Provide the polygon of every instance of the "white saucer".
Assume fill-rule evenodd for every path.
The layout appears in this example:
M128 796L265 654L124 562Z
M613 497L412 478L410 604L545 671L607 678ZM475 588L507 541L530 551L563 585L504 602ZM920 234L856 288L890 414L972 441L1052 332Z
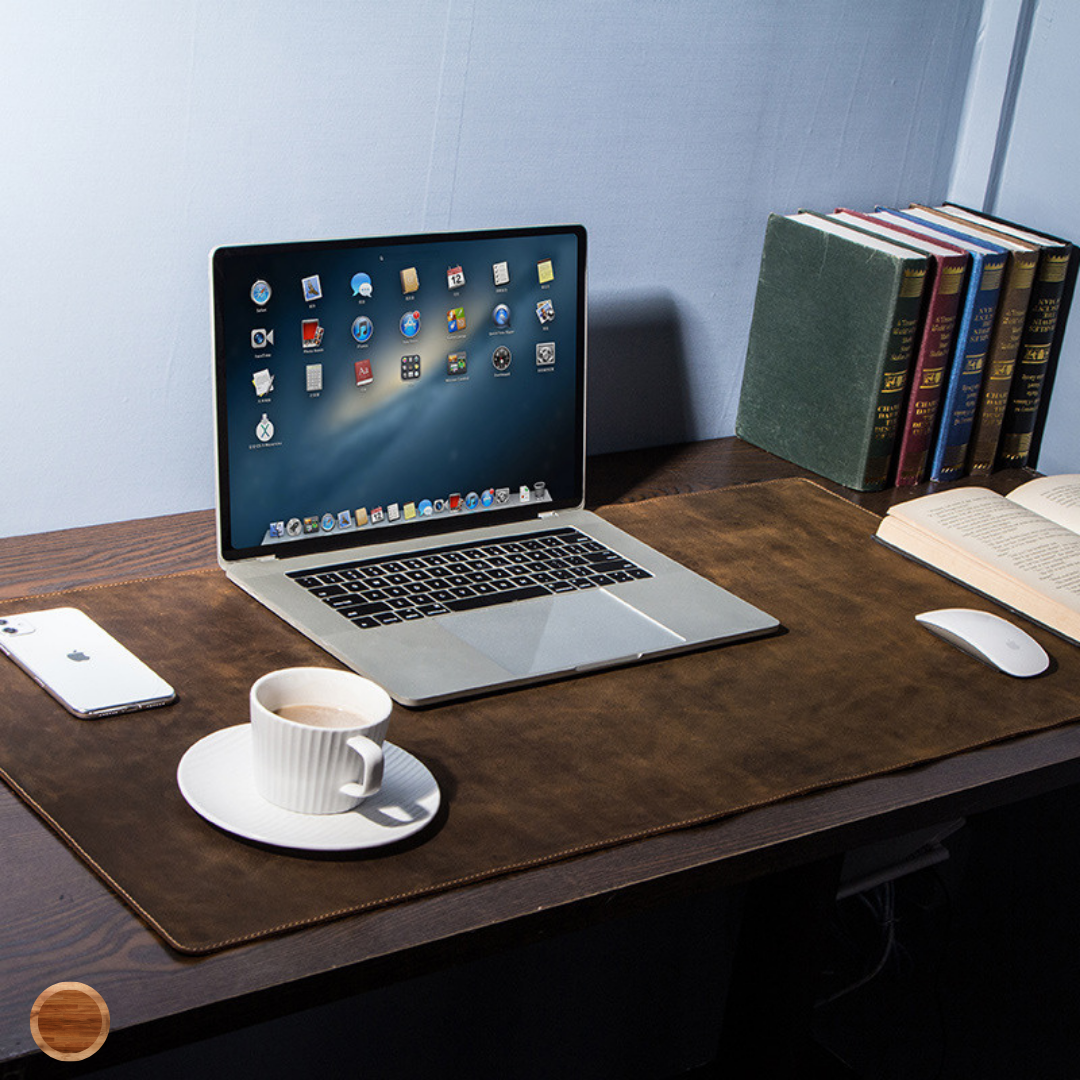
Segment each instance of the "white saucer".
M256 791L252 770L251 725L246 723L209 734L188 749L178 765L177 780L182 796L195 811L218 827L242 837L274 846L313 851L343 851L388 845L413 835L430 822L441 804L438 783L428 769L412 755L391 743L384 743L385 769L382 789L350 811L331 814L300 814L270 804Z

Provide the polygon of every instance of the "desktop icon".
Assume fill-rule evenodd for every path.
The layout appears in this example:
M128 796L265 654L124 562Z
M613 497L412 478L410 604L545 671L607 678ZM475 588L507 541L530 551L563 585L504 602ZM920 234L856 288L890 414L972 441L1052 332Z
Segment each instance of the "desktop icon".
M361 273L354 274L350 282L353 297L358 296L366 298L371 296L373 291L371 277L366 273Z
M462 288L465 284L465 277L461 265L448 267L447 273L448 289L457 289Z
M413 520L417 515L416 503L410 501L403 505L403 515L405 520Z
M270 538L283 538L285 534L285 525L284 521L275 521L269 523L269 527L268 530Z
M369 523L368 510L362 507L355 510L354 517L357 528L365 526Z
M274 432L274 425L269 419L267 414L263 413L261 419L257 424L255 430L257 438L264 443L268 442L273 438Z
M501 373L505 372L509 369L512 359L511 351L505 346L498 346L494 351L492 357L492 362L496 371Z
M304 534L318 533L320 527L319 518L310 516L303 519Z
M519 489L519 501L522 503L526 503L530 501L531 497L531 491L528 485L522 484Z
M411 311L404 314L401 318L399 325L400 331L406 339L411 339L416 337L420 329L420 311Z
M537 266L538 278L541 285L549 283L554 280L554 273L552 260L549 258L538 261Z
M495 503L499 505L503 505L509 502L510 494L510 489L507 487L502 487L495 490Z
M555 363L555 342L539 342L536 346L535 356L537 367L548 367Z
M333 530L336 524L336 518L334 514L330 513L325 513L321 519L321 527L323 531L328 532Z
M538 302L536 306L536 312L541 325L545 325L551 322L554 318L555 314L552 302L550 299Z
M447 327L449 334L466 330L466 321L464 307L456 307L447 311Z
M274 378L269 369L264 369L253 374L252 380L257 396L263 397L270 393L273 389Z
M493 264L492 268L495 287L501 287L509 284L510 278L508 262L502 261Z
M254 349L263 349L274 344L274 331L261 328L251 330L251 347Z
M258 306L263 306L268 302L271 296L271 287L265 280L259 279L253 283L250 292L251 300Z
M453 493L448 496L447 503L448 509L453 512L459 511L462 507L462 496L458 493Z
M293 537L299 536L303 530L303 525L300 519L295 517L288 520L286 524L286 532L288 536Z
M365 316L360 316L353 321L351 329L352 335L358 344L366 344L372 337L374 328L371 319Z
M321 363L306 365L305 378L305 384L307 392L320 392L323 388L323 367Z
M493 309L492 316L493 323L498 327L503 328L509 325L511 320L511 314L509 306L505 304L499 304Z
M347 509L339 512L337 518L338 527L343 528L351 528L353 523L351 511Z
M401 515L399 504L395 503L388 504L386 511L386 516L388 521L393 522L398 520Z
M371 510L370 519L372 524L376 524L381 523L384 519L384 511L382 507L376 507Z
M356 385L359 387L368 385L373 382L373 373L370 359L356 360L354 366Z
M401 380L408 381L419 379L421 372L421 357L417 354L412 354L401 357L400 365Z
M479 503L479 495L475 492L469 492L465 498L465 507L469 510L475 510Z
M419 287L418 273L415 267L411 267L401 270L400 275L403 294L408 294L415 293Z
M467 371L467 352L450 353L447 358L447 376L453 376L464 375Z
M323 338L324 330L320 325L319 319L310 319L302 320L302 344L304 348L312 348L319 347Z
M433 504L431 500L424 499L417 502L417 511L419 516L423 517L432 515L434 508Z
M489 508L493 505L495 497L494 489L486 489L480 496L480 503L485 509Z
M320 299L322 296L320 277L316 274L302 279L302 285L303 297L305 301L314 301Z

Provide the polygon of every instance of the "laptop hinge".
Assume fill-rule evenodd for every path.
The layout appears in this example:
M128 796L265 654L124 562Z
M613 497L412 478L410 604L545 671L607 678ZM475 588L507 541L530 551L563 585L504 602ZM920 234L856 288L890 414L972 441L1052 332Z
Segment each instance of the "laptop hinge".
M552 518L558 516L558 511L547 511L545 512L540 512L538 517L542 519Z

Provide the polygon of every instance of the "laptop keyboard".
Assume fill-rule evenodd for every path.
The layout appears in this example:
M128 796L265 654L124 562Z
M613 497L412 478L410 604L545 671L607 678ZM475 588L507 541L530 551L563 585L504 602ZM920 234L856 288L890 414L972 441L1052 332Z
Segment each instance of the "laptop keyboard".
M577 529L566 527L484 542L441 547L390 558L361 560L288 573L289 577L362 629L556 594L649 578L653 575Z

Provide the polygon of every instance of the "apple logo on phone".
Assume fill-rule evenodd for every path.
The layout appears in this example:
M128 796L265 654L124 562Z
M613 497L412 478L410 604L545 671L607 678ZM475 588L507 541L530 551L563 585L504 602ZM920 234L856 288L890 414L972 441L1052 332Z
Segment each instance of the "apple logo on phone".
M76 649L67 654L68 659L78 662L87 661L91 658L81 650Z

